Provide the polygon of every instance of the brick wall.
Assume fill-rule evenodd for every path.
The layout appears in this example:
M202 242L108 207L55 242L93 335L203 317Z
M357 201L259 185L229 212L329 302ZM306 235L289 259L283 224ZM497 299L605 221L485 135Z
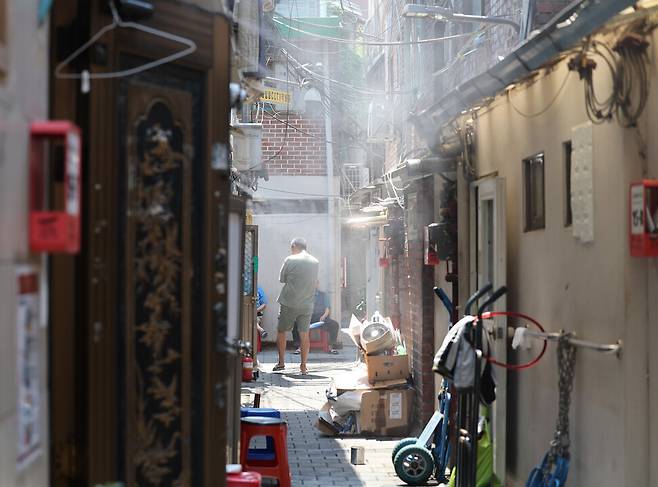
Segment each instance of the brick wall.
M289 117L281 111L277 116L282 122L266 115L263 119L263 137L262 141L263 159L270 175L326 175L326 161L325 126L323 118L308 118L292 112ZM282 146L284 147L277 156L273 157ZM283 120L293 127L287 127Z
M404 264L400 270L401 284L401 301L407 301L401 308L402 328L411 329L411 337L407 336L407 341L411 340L412 374L416 391L415 412L414 416L420 425L424 424L433 413L435 406L435 381L432 366L434 354L434 299L433 295L434 275L434 268L423 264L423 227L433 221L433 187L431 180L418 182L406 194L415 194L415 202L409 199L405 213L405 219L407 234L407 245Z

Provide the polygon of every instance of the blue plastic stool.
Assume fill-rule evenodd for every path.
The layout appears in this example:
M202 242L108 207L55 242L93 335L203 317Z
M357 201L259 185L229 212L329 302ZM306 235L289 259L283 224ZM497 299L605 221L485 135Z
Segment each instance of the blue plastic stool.
M276 458L274 440L270 437L266 437L266 448L249 448L247 455L248 460L263 461L272 461ZM251 417L255 416L275 418L281 419L281 411L271 408L263 408L241 407L240 417Z

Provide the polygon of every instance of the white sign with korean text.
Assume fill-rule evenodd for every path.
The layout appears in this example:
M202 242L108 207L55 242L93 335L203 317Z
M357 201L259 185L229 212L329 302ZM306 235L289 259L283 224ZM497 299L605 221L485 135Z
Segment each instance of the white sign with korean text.
M644 232L644 189L643 185L636 185L631 188L631 234L636 235L642 235Z
M17 270L17 312L16 316L17 336L17 380L18 384L17 407L18 424L17 431L17 451L16 466L18 471L25 469L31 462L41 454L40 421L40 401L39 352L40 348L39 337L40 328L39 323L39 295L38 291L39 275L35 269L27 267L22 267Z
M402 419L402 393L390 393L389 398L389 419Z

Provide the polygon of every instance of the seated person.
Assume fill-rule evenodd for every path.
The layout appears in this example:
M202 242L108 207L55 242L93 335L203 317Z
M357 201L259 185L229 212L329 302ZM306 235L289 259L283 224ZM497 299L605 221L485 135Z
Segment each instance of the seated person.
M325 322L321 327L329 334L329 339L331 346L330 354L338 354L337 348L342 348L338 342L338 333L340 329L340 325L334 320L330 318L330 306L328 294L318 289L319 281L316 285L316 289L314 301L314 306L311 318L311 324L318 322ZM296 348L294 354L298 354L301 352L299 346L299 334L295 325L293 329L293 342Z
M262 287L259 285L257 288L257 300L256 304L257 320L257 328L260 335L262 339L267 338L268 332L260 326L261 318L266 307L268 303L268 299Z

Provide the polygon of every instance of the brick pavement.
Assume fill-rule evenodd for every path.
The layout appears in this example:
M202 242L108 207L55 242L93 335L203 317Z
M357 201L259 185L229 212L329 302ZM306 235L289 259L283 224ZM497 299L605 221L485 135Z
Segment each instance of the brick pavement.
M326 400L325 391L329 385L333 373L351 368L356 355L354 348L346 348L338 355L312 352L309 359L309 376L299 375L299 356L287 352L286 357L286 371L271 373L272 368L277 362L275 350L265 350L258 355L262 375L258 381L265 387L261 402L261 407L271 407L281 410L289 426L288 448L293 487L323 487L328 486L353 487L369 486L386 487L405 485L396 476L390 458L391 452L398 439L339 438L324 436L314 427L318 410ZM351 446L365 446L365 465L354 466L350 462L350 450Z

